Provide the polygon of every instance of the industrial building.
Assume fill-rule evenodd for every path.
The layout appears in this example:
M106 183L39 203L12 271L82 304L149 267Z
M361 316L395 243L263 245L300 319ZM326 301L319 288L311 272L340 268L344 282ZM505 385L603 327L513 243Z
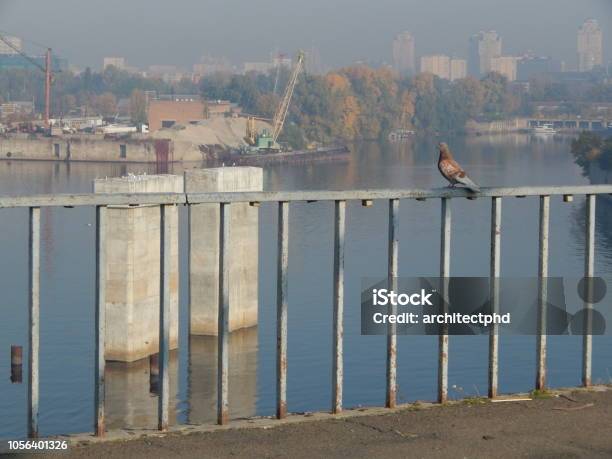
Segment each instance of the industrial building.
M234 113L240 113L240 108L229 101L219 100L214 100L206 101L195 95L177 95L173 96L160 96L156 99L150 101L148 108L148 121L150 131L154 131L164 128L169 128L175 125L181 125L194 124L209 118L219 116L225 116Z

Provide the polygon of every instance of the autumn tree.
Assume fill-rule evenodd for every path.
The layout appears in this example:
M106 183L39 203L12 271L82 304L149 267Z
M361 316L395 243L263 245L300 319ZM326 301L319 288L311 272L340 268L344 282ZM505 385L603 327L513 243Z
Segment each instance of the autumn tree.
M144 92L141 90L134 89L130 96L129 112L133 123L147 123L148 118L147 109L147 98Z

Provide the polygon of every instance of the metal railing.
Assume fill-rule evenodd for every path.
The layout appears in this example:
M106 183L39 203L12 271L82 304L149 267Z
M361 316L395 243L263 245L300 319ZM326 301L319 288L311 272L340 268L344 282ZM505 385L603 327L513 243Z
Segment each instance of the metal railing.
M440 278L450 278L451 222L451 200L459 198L476 199L491 198L490 278L493 310L498 307L499 293L502 198L539 196L539 248L538 275L540 279L538 318L536 390L546 387L546 307L547 291L544 279L548 274L548 246L551 196L562 196L565 202L572 201L574 195L586 195L586 215L585 278L594 275L596 195L612 195L612 185L591 185L593 186L485 188L477 196L462 189L318 191L216 193L111 194L57 195L17 197L0 197L0 208L29 208L29 294L28 437L38 437L40 252L40 207L96 206L95 359L95 435L104 436L105 366L105 243L106 207L112 205L160 205L161 232L160 255L160 319L159 340L160 384L158 406L158 428L163 431L168 429L169 399L169 320L170 246L172 226L166 217L169 206L214 203L219 204L219 277L217 405L217 423L227 424L230 418L228 408L229 338L229 245L231 204L241 202L257 206L262 202L278 202L277 317L277 366L276 417L281 419L287 416L287 346L289 207L291 202L333 201L335 206L333 270L333 358L331 411L338 414L343 408L343 320L344 298L344 258L346 223L346 201L361 200L363 206L370 206L374 200L389 200L388 275L392 280L397 276L398 260L399 203L401 199L425 200L429 198L441 200L441 227ZM388 333L386 347L386 406L391 408L397 405L396 369L397 345L395 333ZM448 330L442 328L439 338L438 373L438 400L441 404L448 399ZM492 398L498 394L498 325L492 325L489 339L488 395ZM592 336L585 333L583 340L582 367L582 382L585 387L591 384Z

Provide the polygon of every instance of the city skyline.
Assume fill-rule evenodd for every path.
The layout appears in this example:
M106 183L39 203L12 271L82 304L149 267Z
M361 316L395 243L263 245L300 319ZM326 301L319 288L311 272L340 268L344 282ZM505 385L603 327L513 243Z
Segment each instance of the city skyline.
M605 0L587 0L579 5L565 0L558 1L554 10L523 0L502 3L494 7L483 0L468 0L458 5L447 0L439 0L427 6L414 1L382 0L375 10L360 0L351 1L352 8L342 9L347 0L339 0L332 5L315 0L306 6L293 0L281 3L266 0L256 8L247 4L238 8L209 1L197 2L186 0L182 2L181 14L173 14L171 6L152 1L146 3L136 0L127 4L111 0L97 6L95 15L82 16L75 0L58 0L51 5L35 3L31 0L0 0L0 30L53 47L61 55L80 67L99 68L105 56L122 56L138 68L154 64L168 64L189 68L204 55L223 57L236 64L248 61L265 61L271 49L279 49L288 54L300 48L318 48L321 52L321 60L326 66L339 67L359 61L393 64L389 43L400 32L407 30L414 36L417 43L417 56L442 53L463 58L468 56L468 37L481 30L496 30L504 39L504 55L519 55L528 50L534 50L536 54L552 56L568 63L569 67L576 67L576 31L586 18L593 17L599 21L604 37L608 36L612 6ZM251 28L248 23L256 23L266 11L274 12L269 19L275 23L269 28ZM66 18L70 18L70 27L56 27ZM604 50L604 63L610 62L610 50ZM542 17L546 17L547 26L543 35ZM139 24L138 33L134 33L134 23ZM34 7L36 15L30 14Z

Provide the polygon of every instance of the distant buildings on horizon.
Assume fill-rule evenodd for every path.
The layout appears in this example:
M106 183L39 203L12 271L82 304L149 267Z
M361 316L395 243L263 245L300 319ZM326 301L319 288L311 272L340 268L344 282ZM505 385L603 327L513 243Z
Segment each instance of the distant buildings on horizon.
M510 81L526 81L534 75L544 73L556 73L568 70L563 62L549 57L536 56L531 50L521 56L512 56L503 54L503 38L494 30L479 32L469 37L467 59L447 55L443 53L418 56L415 37L408 31L399 32L393 39L391 50L393 68L402 76L412 76L419 72L429 72L441 78L453 81L470 76L480 78L492 71L503 75ZM272 51L268 60L244 62L241 66L234 65L225 57L204 56L188 70L172 65L151 65L144 71L129 65L125 57L117 56L104 57L102 64L103 70L112 67L144 76L160 78L167 82L177 82L185 78L196 81L205 76L217 73L268 73L277 69L292 66L292 58L277 51ZM596 19L587 19L579 28L577 34L577 72L589 72L599 67L604 67L603 52L603 33ZM11 46L0 40L0 68L32 68L32 64L19 55L18 51L23 52L23 42L21 38L13 36L4 36ZM309 74L324 74L318 49L313 46L306 54L305 67ZM68 62L54 55L54 68L69 69ZM42 56L36 56L34 60L44 65Z
M587 19L580 28L578 32L577 48L578 52L578 72L587 72L592 70L596 67L603 65L603 35L601 30L597 21L593 19Z
M494 30L477 32L469 38L468 60L461 59L442 54L422 55L420 59L418 71L431 73L441 78L452 81L469 76L481 78L492 71L503 75L510 81L526 81L537 74L567 72L564 62L548 57L535 56L531 50L521 56L503 55L502 37ZM598 67L603 67L603 34L596 20L588 18L579 29L577 45L578 59L578 72L589 72ZM409 76L416 73L416 46L414 36L407 30L395 36L392 45L393 68L402 76Z
M393 65L396 71L402 76L410 76L416 73L416 63L415 40L413 36L410 32L405 31L398 34L393 41L392 47Z

